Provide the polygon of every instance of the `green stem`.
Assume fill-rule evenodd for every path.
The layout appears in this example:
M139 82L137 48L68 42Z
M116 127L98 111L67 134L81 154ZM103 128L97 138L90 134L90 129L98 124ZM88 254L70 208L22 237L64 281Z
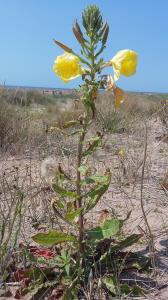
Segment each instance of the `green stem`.
M78 197L77 206L79 208L81 208L83 204L82 202L81 189L81 175L79 169L82 163L82 157L83 143L85 138L87 125L86 120L86 116L84 119L83 130L79 138L78 148L77 161L77 172L76 189ZM81 212L79 216L79 249L80 253L83 253L84 249L84 242L83 244L84 236L84 228L83 213Z
M91 37L90 42L90 46L91 52L90 50L91 54L90 56L91 64L91 80L94 81L95 77L95 56L94 51L95 43L93 38Z
M87 111L87 107L86 110L83 120L83 129L81 134L80 134L78 146L77 159L77 173L76 186L77 196L78 194L77 208L81 208L83 205L81 190L81 175L79 169L82 163L82 156L83 146L85 138L87 132L88 118ZM90 37L90 48L89 46L90 54L90 71L91 69L90 75L91 83L94 87L95 83L95 73L96 75L95 66L95 53L94 55L95 47L95 42L94 37ZM85 250L84 239L84 223L83 212L81 212L79 216L79 259L83 254ZM92 96L93 95L89 96L92 97Z

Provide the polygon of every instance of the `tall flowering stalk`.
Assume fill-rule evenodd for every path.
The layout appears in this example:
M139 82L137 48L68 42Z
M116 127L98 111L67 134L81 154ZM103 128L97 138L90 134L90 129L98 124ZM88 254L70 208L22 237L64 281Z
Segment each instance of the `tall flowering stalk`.
M114 94L115 100L115 105L118 107L124 100L124 94L123 90L116 86L116 81L121 75L130 76L136 72L137 60L137 53L131 50L123 50L118 52L111 60L106 62L101 56L106 46L109 33L109 27L107 23L103 21L102 15L98 7L93 5L86 8L82 15L83 31L76 19L72 28L72 30L81 48L79 55L68 46L54 39L55 44L62 48L65 52L56 58L53 68L54 71L65 83L81 75L83 83L80 87L81 95L81 100L84 105L84 112L78 121L73 120L65 124L62 128L66 128L77 124L80 126L78 147L77 152L76 177L72 179L67 176L60 166L58 168L53 188L56 193L56 197L52 200L52 206L57 216L72 228L72 232L77 234L69 234L66 232L60 232L56 230L52 230L47 233L34 235L33 239L40 244L50 246L61 243L73 244L73 247L67 248L66 254L62 255L62 260L66 258L66 262L69 261L70 267L69 271L65 270L68 277L71 273L73 288L83 274L83 262L86 261L86 257L94 256L95 246L96 241L100 242L103 238L108 238L117 233L123 224L123 220L114 219L105 221L103 225L86 231L84 224L84 215L94 208L102 196L107 190L110 183L111 176L109 168L103 175L96 174L90 177L88 170L87 159L97 148L101 146L102 138L100 133L86 141L86 135L90 125L96 114L96 102L102 82L99 76L105 68L110 67L114 69L114 77L108 76L105 88ZM87 265L91 266L90 258ZM92 250L90 254L90 246ZM72 188L69 187L71 183ZM71 299L70 297L64 299Z
M98 95L99 88L101 87L101 80L98 80L97 75L99 75L105 67L111 66L114 70L114 79L118 80L120 75L131 76L136 72L137 58L136 52L129 50L120 50L109 62L105 62L103 58L99 58L106 47L107 38L108 40L109 28L107 22L103 22L101 12L97 6L89 6L83 13L82 18L84 30L83 33L76 19L72 29L75 36L81 47L81 55L76 54L73 50L66 46L55 40L55 43L66 51L63 55L56 58L53 68L54 72L63 80L66 82L79 76L82 76L83 83L80 88L82 93L81 101L84 103L85 111L81 121L82 129L79 139L77 161L76 191L78 196L77 207L80 209L84 205L81 193L81 174L80 169L82 162L83 154L82 154L85 136L87 132L89 121L94 118L96 107L96 99ZM116 106L118 106L124 101L124 94L122 90L117 87L111 75L110 77L109 75L107 83L107 89L112 91L114 93ZM81 212L79 216L79 236L80 250L83 251L84 247L83 238L84 240L84 235L83 212ZM89 114L91 110L92 115Z

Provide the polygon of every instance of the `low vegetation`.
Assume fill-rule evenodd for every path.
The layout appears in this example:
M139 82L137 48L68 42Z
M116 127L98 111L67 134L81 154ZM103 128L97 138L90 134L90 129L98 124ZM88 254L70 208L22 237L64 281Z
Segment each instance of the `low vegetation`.
M47 146L45 137L47 132L50 127L57 123L60 125L72 120L77 120L83 112L83 108L79 100L79 95L75 91L75 96L71 94L67 95L62 94L59 98L51 95L44 96L41 92L35 91L30 91L30 100L28 106L23 105L20 98L17 103L12 97L16 94L20 95L18 90L10 91L3 88L0 93L0 146L1 152L7 151L16 154L23 153L32 146L32 151L37 152L39 147ZM155 114L160 117L161 121L167 126L167 108L166 95L162 94L158 95L154 94L152 98L144 94L136 93L126 93L126 100L120 108L116 110L114 106L114 98L112 94L107 92L99 95L97 102L97 112L95 122L95 126L108 132L115 133L120 133L131 130L133 124L140 120L153 116ZM31 98L32 93L34 96Z
M71 223L77 220L79 211L69 212L69 203L66 208L63 202L59 203L57 198L59 193L70 199L63 185L67 184L69 189L74 191L73 182L74 173L70 174L66 166L59 165L58 161L68 159L68 164L75 159L77 140L75 136L67 138L62 132L63 124L68 123L71 119L78 121L84 108L75 100L71 99L65 103L59 102L34 105L34 102L28 107L23 107L19 104L11 104L5 100L1 101L1 156L7 155L10 159L11 154L21 158L28 155L27 168L25 164L18 168L16 163L1 175L1 246L0 250L1 264L1 280L7 283L6 287L2 289L2 295L11 295L10 282L18 282L19 286L15 291L15 298L21 297L25 294L38 297L53 294L62 296L64 283L75 287L79 296L88 298L91 294L94 299L104 299L108 294L120 296L124 294L136 295L145 293L144 286L130 285L121 282L121 277L129 271L132 263L135 272L135 261L138 272L150 270L152 262L145 256L139 256L130 250L138 240L143 240L142 233L136 233L126 236L122 228L125 223L129 222L129 216L110 219L106 211L100 224L93 230L88 223L85 237L89 242L84 262L84 274L78 263L78 251L76 251L75 228ZM162 99L155 101L155 96L149 100L145 95L133 94L127 94L127 100L117 111L114 106L114 100L110 93L99 94L97 102L97 115L91 127L91 132L97 130L103 133L105 141L107 136L129 134L147 120L159 119L166 131L167 125L165 119L167 106ZM87 181L87 187L83 185L84 190L87 189L87 195L99 185L97 196L106 191L109 184L109 175L91 174L92 162L90 166L81 168L82 182ZM136 169L133 158L128 162L122 151L117 149L114 143L113 156L117 153L120 166L120 173L116 172L116 176L121 176L121 173L125 174L123 178L116 177L117 182L124 187L126 183L136 180ZM56 236L52 236L52 231L46 232L46 226L51 228L67 228L69 233L73 233L71 247L65 247L53 246ZM45 170L45 180L36 183L34 165L37 156L39 161L48 158L43 167ZM24 237L23 231L27 223L26 237L30 235L29 230L34 234L34 240L39 242L40 246L33 245L30 238ZM55 183L50 191L50 184L53 172L50 168L55 171ZM81 277L82 283L81 290L74 277L76 275ZM61 210L62 222L58 221L57 210ZM58 126L59 130L51 130L51 126ZM75 129L68 128L66 133L70 133ZM88 143L92 143L95 139L88 139ZM49 155L56 158L50 161ZM37 210L36 206L40 207L41 213ZM166 183L163 177L164 186L167 187ZM68 238L64 234L61 239ZM32 163L28 161L30 155ZM53 211L49 211L51 204ZM63 281L59 282L60 275ZM42 242L44 237L47 242ZM115 243L112 242L115 235ZM82 273L78 273L80 269Z
M83 49L82 56L74 54L72 49L58 41L54 42L69 53L61 55L61 63L65 63L69 54L76 65L75 74L59 74L65 81L82 74L79 61L88 66L84 73L82 72L83 83L79 92L57 95L45 95L39 91L9 90L2 88L0 92L0 145L1 149L0 200L0 297L20 299L59 299L66 300L85 299L89 300L145 298L147 294L156 295L163 285L164 280L158 288L158 274L163 273L160 262L162 252L157 251L155 243L158 237L167 235L167 223L163 222L162 229L151 225L151 219L156 224L163 216L162 208L166 212L167 202L162 200L167 199L167 171L163 173L167 166L166 156L167 146L167 102L166 95L152 95L137 93L125 93L115 84L111 76L106 85L107 92L100 91L101 82L97 76L103 69L105 62L98 57L103 51L107 41L109 28L107 23L103 23L100 11L96 6L90 6L83 12L83 25L86 34L85 39L77 21L73 27L74 34ZM159 167L155 167L153 155L157 155L162 164L162 173ZM136 61L136 54L129 51L128 55ZM120 72L123 76L126 71L121 68ZM99 47L100 49L96 55L94 50ZM152 210L153 215L150 220L149 215ZM164 245L165 240L158 240ZM159 191L161 197L156 197Z

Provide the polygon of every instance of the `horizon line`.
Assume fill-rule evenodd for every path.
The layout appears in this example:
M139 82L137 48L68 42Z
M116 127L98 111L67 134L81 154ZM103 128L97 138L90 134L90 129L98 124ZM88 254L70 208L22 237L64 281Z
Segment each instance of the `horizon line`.
M14 88L31 89L40 89L44 90L42 89L58 90L77 90L77 88L73 87L72 88L68 87L67 88L65 87L66 88L60 87L55 87L39 86L32 86L16 85L12 85L0 84L0 87L5 88L5 87L10 88ZM161 94L168 94L168 92L161 92L157 91L157 92L152 91L148 91L132 90L125 90L125 92L136 93L144 93Z

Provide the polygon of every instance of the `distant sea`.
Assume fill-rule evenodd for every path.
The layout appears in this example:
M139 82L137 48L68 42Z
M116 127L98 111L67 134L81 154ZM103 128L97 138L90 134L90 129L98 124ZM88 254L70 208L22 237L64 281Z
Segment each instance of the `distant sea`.
M40 87L24 86L19 86L5 85L3 86L2 84L2 87L12 89L18 89L33 90L31 89L36 90L48 90L55 91L53 90L58 91L58 90L63 91L69 91L67 90L71 91L76 90L75 88L61 88L57 87L59 88L45 87ZM160 92L144 91L125 91L129 93L134 93L150 95L155 95L164 94L162 95L168 94L168 93L164 92ZM102 89L101 91L103 91Z
M4 85L4 87L2 84L2 87L12 89L20 89L33 90L31 89L40 90L61 90L59 91L64 90L68 90L72 91L70 90L75 90L75 88L60 88L44 87L39 87L25 86L21 86L17 85L19 86L8 85Z

